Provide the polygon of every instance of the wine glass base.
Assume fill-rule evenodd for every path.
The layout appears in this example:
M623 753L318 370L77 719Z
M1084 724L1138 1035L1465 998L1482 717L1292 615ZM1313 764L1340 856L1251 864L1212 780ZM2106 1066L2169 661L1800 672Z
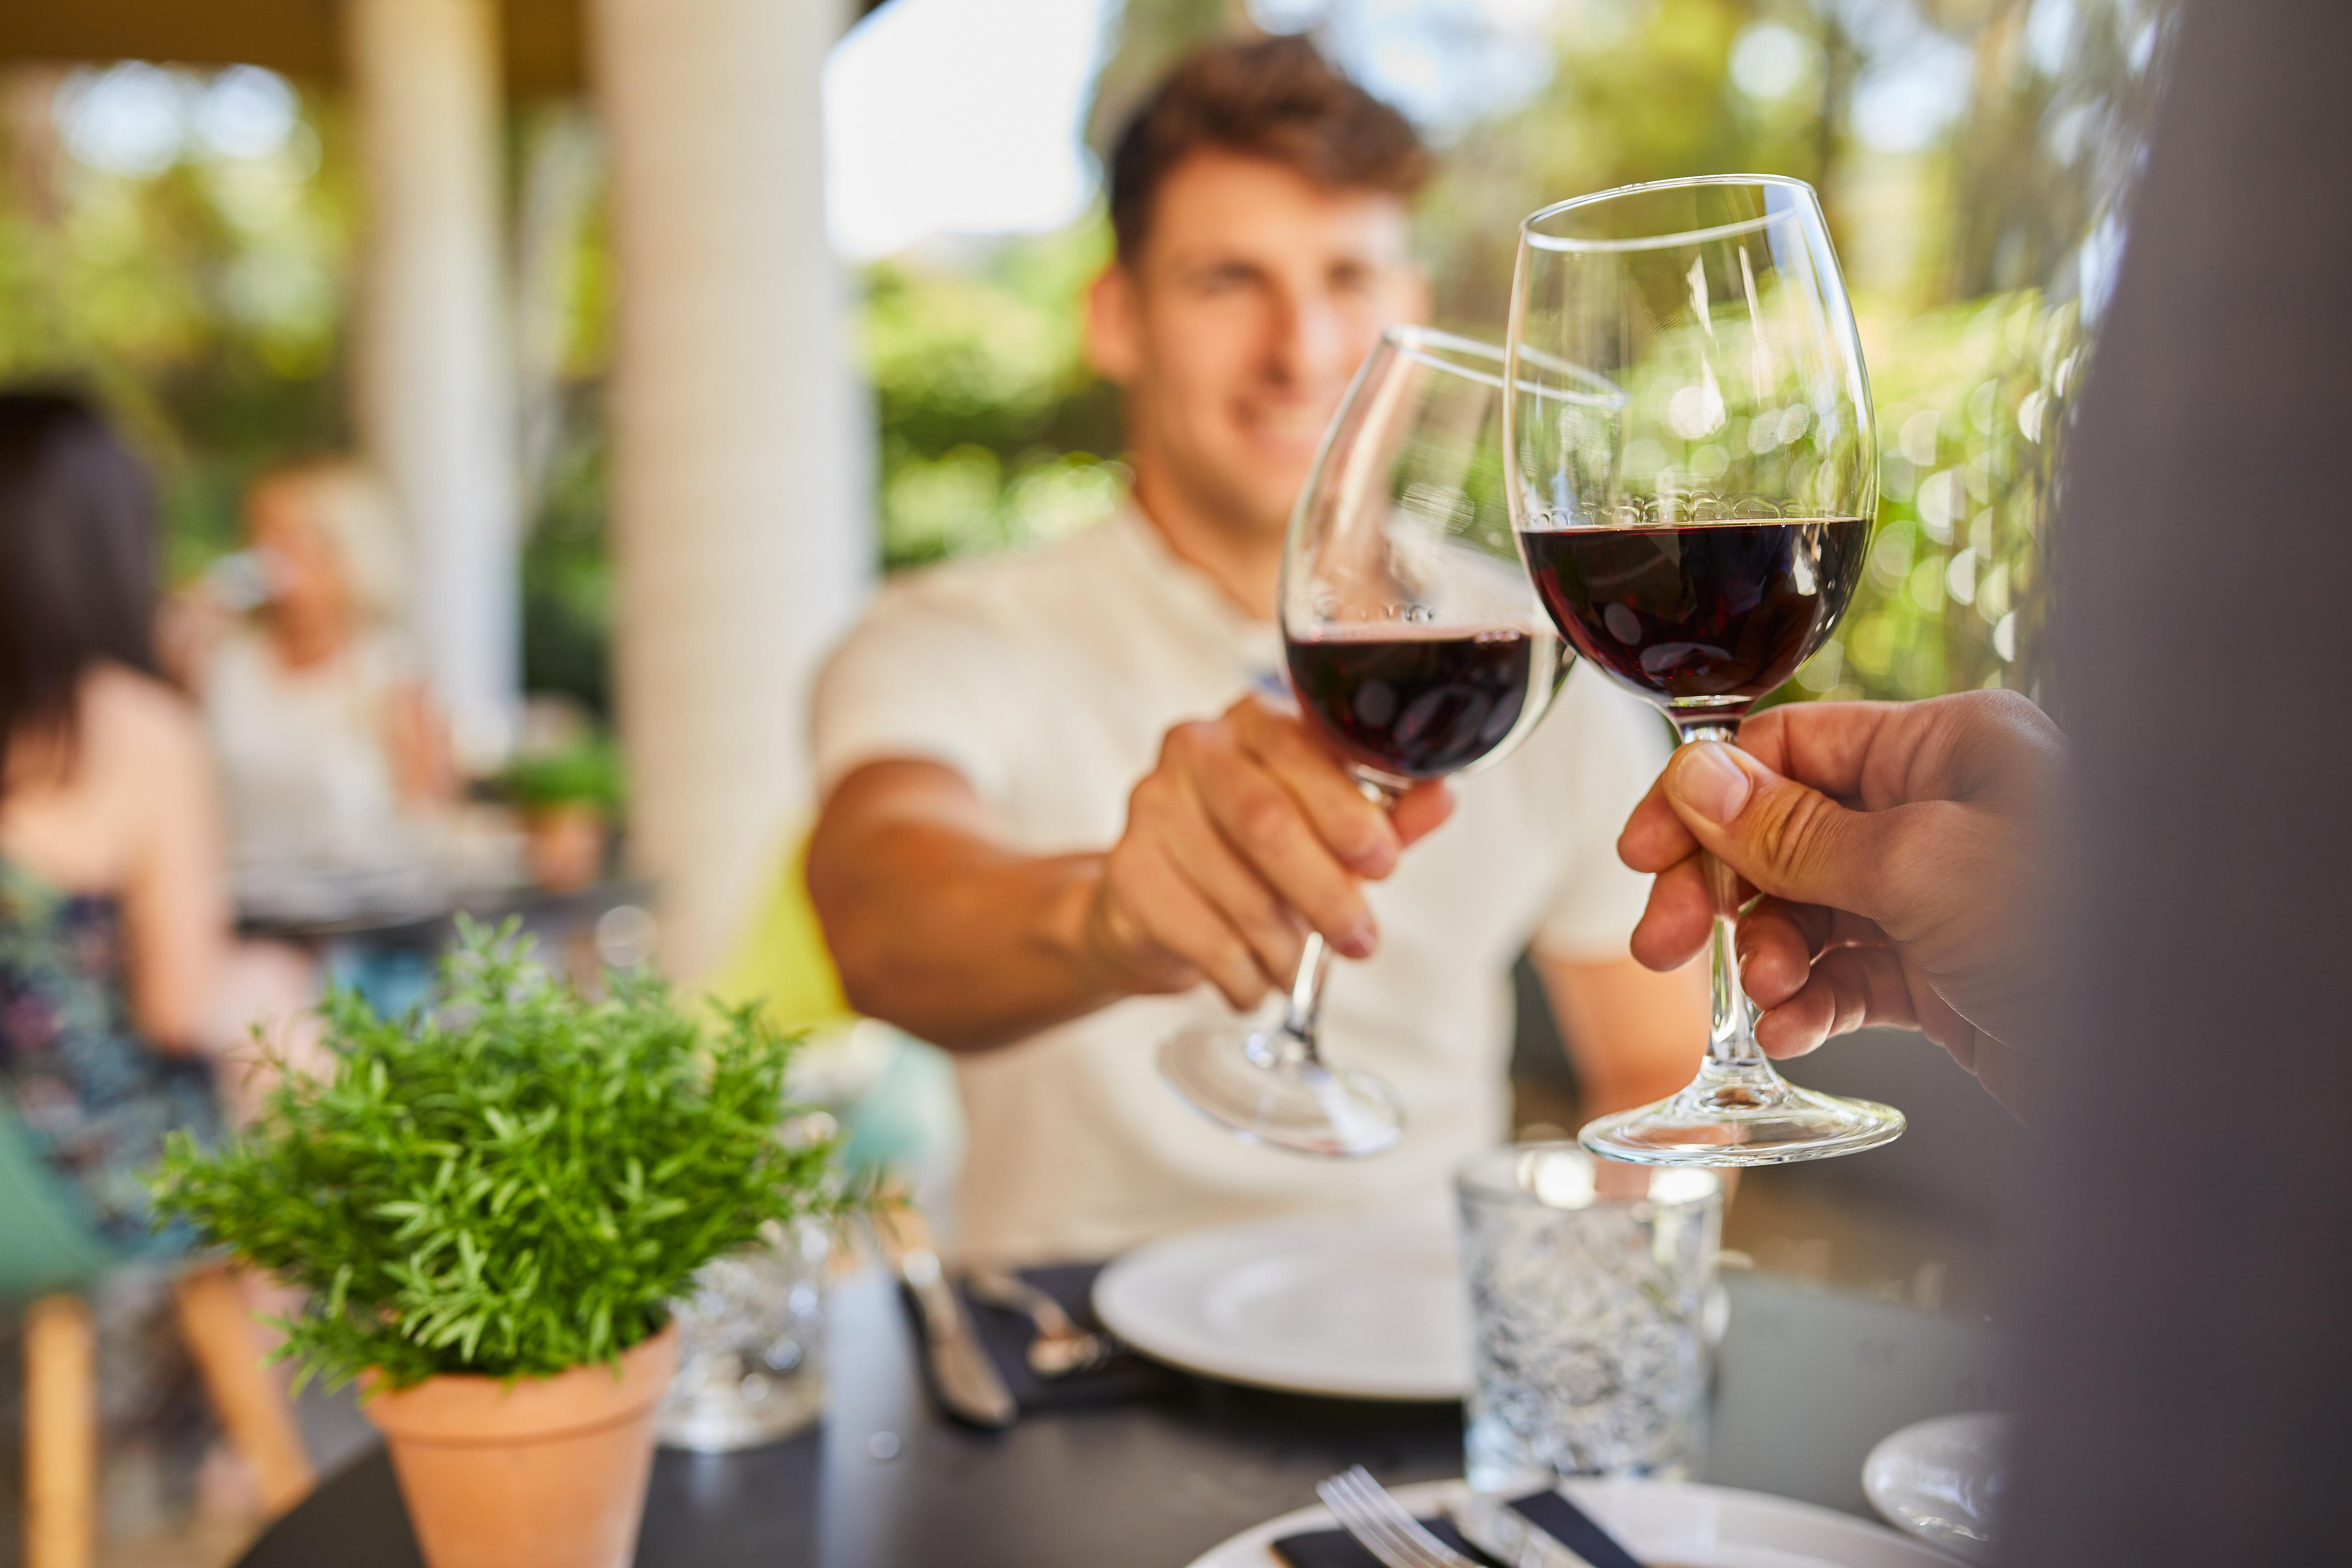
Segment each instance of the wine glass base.
M1360 1158L1382 1153L1401 1140L1404 1113L1386 1084L1373 1075L1307 1058L1276 1024L1235 1020L1196 1024L1178 1031L1160 1046L1159 1069L1181 1098L1212 1121L1246 1142L1328 1158Z
M1580 1131L1579 1142L1592 1154L1636 1164L1727 1167L1784 1163L1851 1154L1886 1143L1902 1135L1907 1121L1901 1111L1879 1103L1823 1094L1787 1083L1768 1068L1759 1076L1738 1075L1711 1080L1709 1073L1677 1095L1648 1106L1595 1120Z

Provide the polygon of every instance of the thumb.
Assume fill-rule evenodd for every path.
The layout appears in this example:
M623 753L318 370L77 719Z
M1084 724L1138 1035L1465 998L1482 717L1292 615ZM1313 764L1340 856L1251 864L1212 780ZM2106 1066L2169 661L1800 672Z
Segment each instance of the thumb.
M1891 825L1875 814L1853 811L1804 784L1785 778L1735 745L1702 741L1677 748L1662 779L1668 802L1702 847L1717 856L1759 890L1791 902L1819 905L1878 920L1892 845Z

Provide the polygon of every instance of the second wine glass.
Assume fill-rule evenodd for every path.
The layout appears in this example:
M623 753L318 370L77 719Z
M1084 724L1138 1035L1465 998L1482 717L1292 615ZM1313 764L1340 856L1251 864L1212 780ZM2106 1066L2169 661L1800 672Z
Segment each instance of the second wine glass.
M1741 719L1822 645L1844 613L1862 574L1876 500L1877 452L1869 390L1855 321L1812 188L1787 178L1730 174L1619 188L1541 209L1522 225L1511 308L1511 487L1528 570L1563 635L1601 672L1664 710L1685 744L1735 742ZM1579 1136L1591 1152L1639 1163L1720 1165L1775 1163L1857 1152L1896 1138L1906 1119L1886 1105L1825 1095L1786 1082L1759 1047L1733 956L1741 884L1727 866L1702 856L1713 903L1713 1028L1697 1079L1671 1099L1591 1122ZM1624 392L1606 419L1595 418L1581 376L1597 373ZM1560 363L1587 368L1562 381Z
M1279 603L1290 685L1303 712L1370 797L1385 805L1415 783L1483 766L1508 752L1544 714L1566 671L1568 656L1517 563L1506 496L1502 442L1506 353L1499 348L1421 328L1391 328L1360 371L1332 423L1286 531ZM1340 1158L1381 1153L1402 1137L1404 1112L1391 1087L1373 1074L1324 1059L1318 1023L1329 950L1312 931L1279 1015L1196 1023L1164 1041L1159 1058L1162 1072L1187 1101L1251 1142Z

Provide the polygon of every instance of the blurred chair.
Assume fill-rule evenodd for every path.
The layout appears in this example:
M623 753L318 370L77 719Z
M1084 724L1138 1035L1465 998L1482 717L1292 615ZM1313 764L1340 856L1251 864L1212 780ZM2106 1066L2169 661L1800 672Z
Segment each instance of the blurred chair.
M783 1031L819 1030L848 1024L856 1018L846 999L805 886L807 828L802 826L788 836L787 847L761 890L752 915L731 948L698 987L718 1001L733 1006L755 1000L765 1021Z
M719 1004L758 1003L764 1020L785 1032L807 1031L810 1043L793 1067L794 1097L823 1106L837 1117L845 1133L844 1161L856 1173L894 1173L932 1213L945 1215L962 1146L962 1125L952 1069L943 1052L880 1022L859 1017L846 1000L806 888L807 828L792 832L743 931L726 956L698 987Z
M14 1110L0 1104L0 1303L25 1302L25 1568L89 1568L95 1545L99 1477L95 1338L89 1309L80 1294L122 1259L79 1217L72 1202L34 1148ZM198 1262L183 1273L173 1287L176 1319L222 1426L256 1477L263 1502L273 1515L289 1508L309 1492L316 1479L283 1395L262 1364L263 1352L241 1293L224 1265Z

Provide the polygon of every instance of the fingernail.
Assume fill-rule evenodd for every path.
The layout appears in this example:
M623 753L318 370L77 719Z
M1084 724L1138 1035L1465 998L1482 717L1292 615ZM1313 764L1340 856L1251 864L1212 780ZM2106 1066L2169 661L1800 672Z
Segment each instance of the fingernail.
M1368 913L1357 921L1340 938L1339 945L1349 956L1360 959L1370 956L1377 945L1378 929L1376 921Z
M1718 742L1701 742L1686 748L1668 784L1675 797L1709 822L1722 825L1737 816L1750 793L1750 780L1746 771L1729 755L1729 748Z

